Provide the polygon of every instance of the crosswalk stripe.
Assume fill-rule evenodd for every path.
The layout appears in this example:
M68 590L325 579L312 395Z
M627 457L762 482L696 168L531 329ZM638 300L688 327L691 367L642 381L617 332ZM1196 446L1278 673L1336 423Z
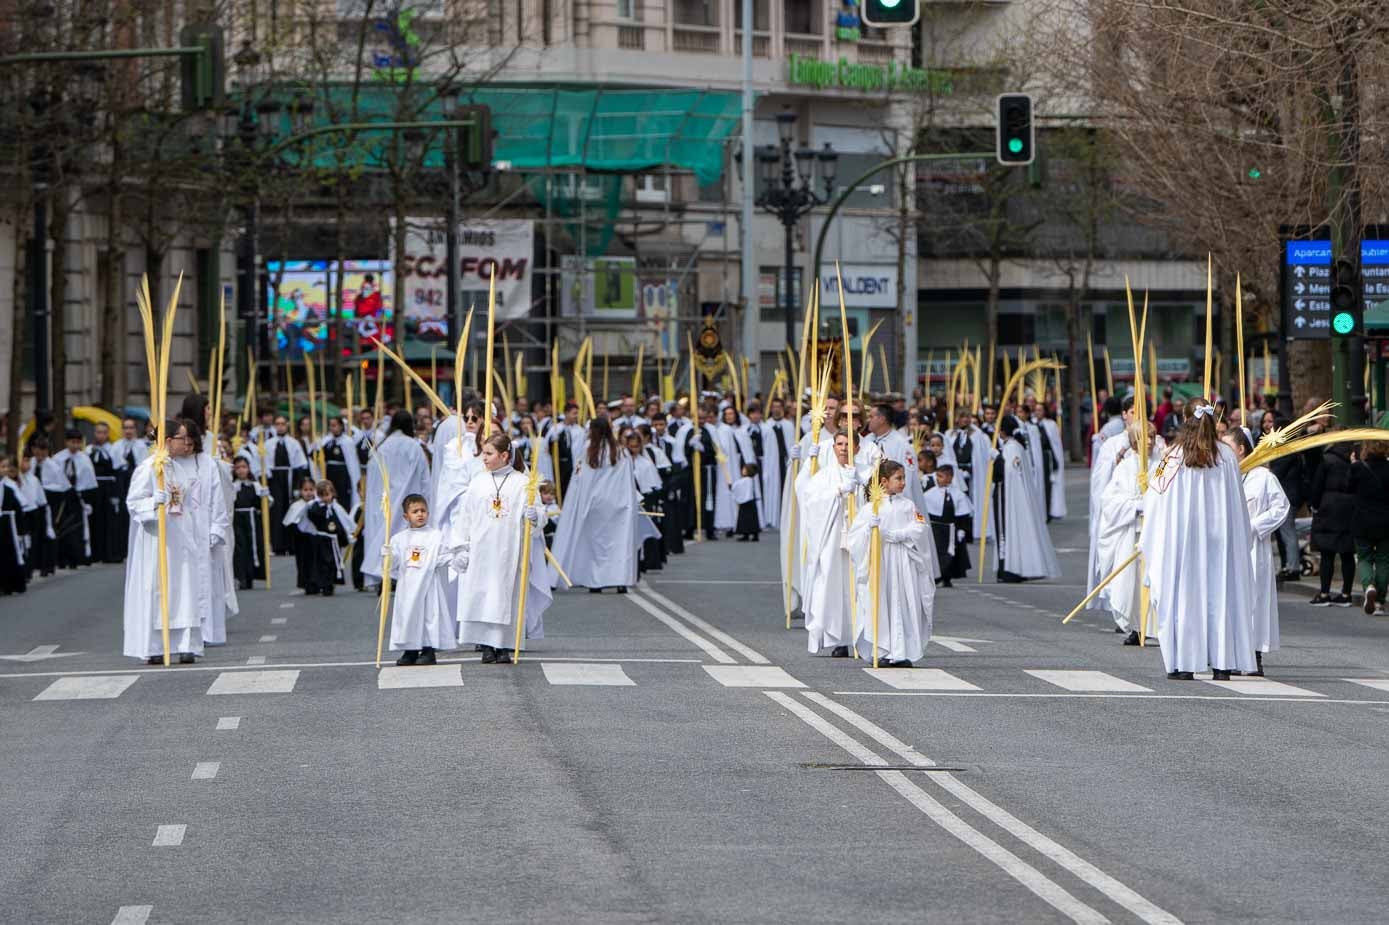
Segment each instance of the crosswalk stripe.
M1236 694L1262 696L1283 696L1326 697L1324 694L1276 681L1256 678L1240 678L1229 681L1217 681L1207 678L1199 678L1204 682Z
M880 669L864 668L865 673L896 689L905 690L966 691L979 691L979 687L940 669L923 668L919 669Z
M95 676L63 677L54 681L46 688L33 698L36 701L77 700L88 699L113 699L118 697L138 679L138 675L116 675L114 676Z
M383 667L378 674L377 683L378 689L407 689L418 688L463 687L464 683L461 672L461 665L425 665L423 666L391 666Z
M1066 690L1080 692L1129 692L1140 693L1151 692L1150 688L1126 681L1101 671L1091 670L1040 670L1024 669L1027 674Z
M186 824L158 825L152 847L176 847L182 844L186 831Z
M1389 692L1389 679L1364 679L1344 678L1343 681L1363 686L1382 691Z
M240 725L241 717L237 716L219 717L216 727L216 731L231 731L238 730Z
M704 671L725 687L741 688L750 687L767 689L774 688L802 688L806 686L779 667L771 666L704 665Z
M190 779L195 780L208 780L215 779L220 769L220 762L199 762L195 766Z
M128 905L119 907L110 925L146 925L152 911L152 905Z
M556 663L542 662L542 668L548 682L552 685L632 686L636 683L626 675L621 665L615 664L587 663Z
M285 693L292 692L300 674L299 670L268 670L266 671L246 671L224 672L219 675L205 693L209 695L268 693Z

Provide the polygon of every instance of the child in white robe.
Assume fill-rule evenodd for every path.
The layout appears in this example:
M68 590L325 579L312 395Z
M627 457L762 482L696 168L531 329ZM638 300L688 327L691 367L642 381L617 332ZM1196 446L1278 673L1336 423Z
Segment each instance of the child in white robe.
M1100 579L1109 575L1137 546L1142 524L1144 492L1140 491L1138 479L1139 465L1137 448L1140 420L1131 419L1121 437L1128 442L1114 457L1107 483L1100 497L1100 508L1095 537L1095 566ZM1142 619L1139 568L1135 565L1125 570L1100 592L1099 599L1110 612L1117 628L1126 634L1122 645L1139 646ZM1161 453L1149 426L1149 471L1161 459ZM1154 611L1150 608L1146 637L1156 639L1159 633Z
M436 650L454 648L458 630L447 598L448 588L445 572L452 562L444 532L428 525L430 512L427 500L420 494L409 494L400 505L408 528L394 535L381 553L390 557L394 597L392 616L390 649L403 651L396 664L400 666L437 664Z
M460 574L457 583L458 643L463 646L481 645L483 663L511 664L515 644L523 530L532 532L522 640L543 638L543 614L551 602L550 575L545 565L543 528L546 516L539 504L527 504L527 476L511 468L511 442L505 434L495 433L483 441L481 458L485 470L472 480L461 502L461 516L454 519L447 542L453 551L453 569ZM626 492L634 493L628 481Z
M281 520L286 533L286 542L295 559L296 569L296 587L307 593L310 586L311 559L313 550L312 529L306 518L309 506L316 500L316 483L310 476L301 480L299 488L299 498L291 504Z
M1260 677L1264 675L1262 655L1279 648L1279 624L1276 574L1273 536L1289 513L1290 503L1278 480L1266 466L1256 466L1243 475L1243 494L1249 515L1252 537L1251 562L1253 573L1252 629L1256 668L1251 674ZM1232 428L1222 438L1240 460L1254 450L1243 428Z
M735 481L732 487L733 500L737 505L737 516L735 530L740 542L750 541L759 542L760 522L757 499L758 483L758 470L756 465L747 462L742 468L740 478Z
M935 587L925 544L934 542L923 516L903 493L906 487L905 468L899 463L887 459L880 463L878 476L887 492L876 515L870 500L861 507L847 536L847 547L855 568L857 620L855 647L863 660L874 659L873 595L869 580L871 533L877 527L881 544L881 568L876 645L877 667L908 668L923 657L931 633Z

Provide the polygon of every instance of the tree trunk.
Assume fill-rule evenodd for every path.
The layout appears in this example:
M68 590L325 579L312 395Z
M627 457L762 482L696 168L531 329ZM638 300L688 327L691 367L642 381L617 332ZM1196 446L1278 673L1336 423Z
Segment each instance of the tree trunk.
M7 418L6 447L11 454L19 454L19 439L25 420L22 410L23 405L24 367L28 331L26 303L27 297L26 289L28 250L23 218L32 207L27 196L21 193L15 211L16 217L14 241L14 273L12 287L12 300L11 349L9 379L9 405ZM20 184L21 191L28 188L28 184Z
M67 249L67 229L71 208L68 197L63 189L55 186L51 200L49 235L53 243L50 270L50 343L52 372L52 409L56 433L66 429L67 392L66 307L67 279L66 255Z
M145 252L145 261L144 274L149 286L152 311L157 333L162 323L162 311L164 307L162 297L162 269L166 254L163 249L147 246ZM149 397L148 404L152 411L154 403L153 399L155 370L147 370L147 393Z
M106 249L108 270L105 297L106 311L100 321L101 331L101 391L100 400L103 407L113 411L128 394L126 361L127 343L126 322L127 318L126 299L124 229L122 211L122 197L119 191L120 176L119 153L113 155Z

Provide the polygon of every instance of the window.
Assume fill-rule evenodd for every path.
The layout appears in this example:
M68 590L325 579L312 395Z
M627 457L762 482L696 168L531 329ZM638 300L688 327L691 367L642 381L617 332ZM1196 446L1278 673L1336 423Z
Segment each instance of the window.
M786 299L785 286L786 275L783 266L762 266L759 271L759 294L760 316L763 321L772 322L784 321L785 315L784 308ZM802 267L792 267L792 305L802 306Z
M675 0L674 11L674 21L676 25L711 26L718 26L718 5L716 0Z
M820 5L812 0L784 0L784 7L785 31L790 34L817 35L821 34L820 21Z
M617 0L617 18L625 20L637 20L640 18L638 0Z
M769 30L769 0L754 0L754 31L764 32ZM742 2L734 2L735 29L742 29Z
M670 201L670 188L674 180L666 174L639 174L634 177L635 199L639 202L662 203Z
M571 173L558 176L551 179L551 191L557 197L573 199L583 198L590 201L602 199L604 194L603 179L602 175L576 174Z

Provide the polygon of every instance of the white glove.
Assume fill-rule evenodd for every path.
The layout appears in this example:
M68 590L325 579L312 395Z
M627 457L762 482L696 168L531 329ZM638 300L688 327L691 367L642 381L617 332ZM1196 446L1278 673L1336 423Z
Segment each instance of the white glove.
M84 514L89 517L90 517L93 512L92 505L84 503L83 506Z
M870 529L876 528L880 528L881 524L881 517L876 514L870 514L867 520Z
M800 460L802 457L802 449L799 443L791 445L788 450L788 457L792 460Z
M965 530L961 529L957 529L957 541L962 542L965 540L966 534Z
M990 452L989 458L991 462L999 457L1000 453L997 449L991 449Z
M258 498L270 497L271 492L268 486L256 485L255 491Z
M470 560L468 551L464 550L460 550L454 556L452 562L454 570L461 574L466 572L468 568Z
M216 548L225 544L225 538L217 534L213 534L211 537L211 544L212 548Z
M540 511L537 506L531 505L524 510L524 518L532 524L538 523L540 516Z
M168 504L170 497L168 491L161 489L155 489L152 495L152 499L156 505L164 505Z
M393 554L393 548L389 545L384 545L381 549L381 554L384 558Z

